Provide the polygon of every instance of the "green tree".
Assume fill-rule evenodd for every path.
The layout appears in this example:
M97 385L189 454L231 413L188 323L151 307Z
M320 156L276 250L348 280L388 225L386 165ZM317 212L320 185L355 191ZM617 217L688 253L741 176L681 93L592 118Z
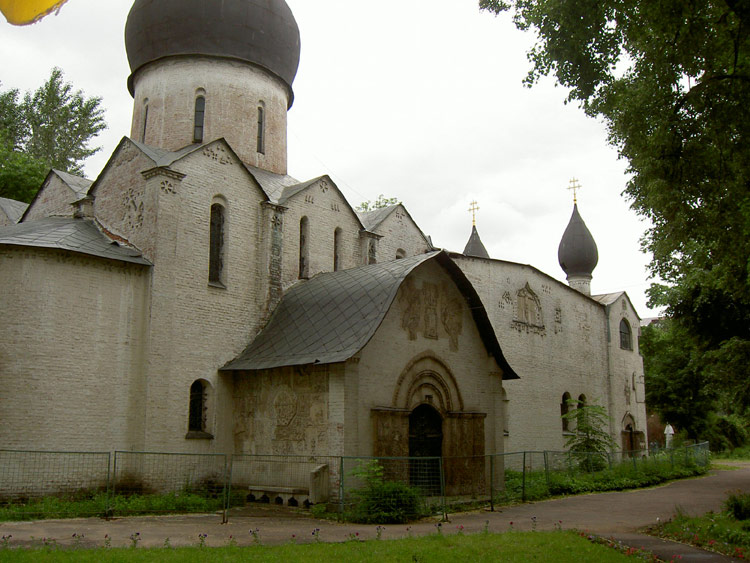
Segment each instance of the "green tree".
M9 142L5 140L0 129L0 196L29 203L33 198L50 169L44 162L34 158L19 150L14 150Z
M385 198L383 194L380 194L374 202L370 200L365 201L356 206L356 211L363 212L367 212L386 207L400 203L397 198Z
M717 378L737 388L746 383L750 341L750 138L750 3L746 0L668 0L657 2L624 2L617 0L480 0L480 7L497 13L511 9L517 27L536 32L537 41L528 56L533 66L525 81L530 85L546 74L569 89L568 101L577 102L588 115L605 120L610 142L629 163L630 178L624 192L634 210L651 222L642 242L643 249L652 254L651 272L664 282L652 285L649 295L651 305L664 306L677 334L689 337L691 368L680 372L686 375L696 369L705 370L697 384L712 385ZM745 407L736 399L727 408L738 412ZM673 360L671 350L659 361L666 364ZM691 388L689 378L681 388Z
M607 464L607 456L610 451L615 449L616 445L608 431L610 418L604 407L579 403L575 400L568 400L569 411L561 417L569 422L569 427L574 427L574 432L566 437L565 447L576 456L583 468L588 471L602 470Z
M90 141L106 127L100 97L86 97L80 90L74 91L72 85L64 81L63 72L58 68L54 68L46 82L34 92L28 92L21 98L16 88L0 92L0 196L30 201L49 169L53 168L76 174L81 172L84 160L99 151L101 147L90 147Z

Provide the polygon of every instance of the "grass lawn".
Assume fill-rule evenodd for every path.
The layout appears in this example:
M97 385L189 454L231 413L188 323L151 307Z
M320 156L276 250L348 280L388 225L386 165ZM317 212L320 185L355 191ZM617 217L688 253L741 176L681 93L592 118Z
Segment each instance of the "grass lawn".
M24 562L71 561L80 562L139 561L196 562L254 561L315 562L345 561L350 562L413 562L498 561L507 562L552 561L563 563L632 561L632 558L605 546L594 544L572 531L555 531L551 532L508 532L500 534L486 533L459 535L434 535L425 537L390 540L351 541L343 543L288 544L280 546L263 546L210 548L206 547L147 549L137 548L78 550L68 550L44 548L32 550L0 549L0 561Z

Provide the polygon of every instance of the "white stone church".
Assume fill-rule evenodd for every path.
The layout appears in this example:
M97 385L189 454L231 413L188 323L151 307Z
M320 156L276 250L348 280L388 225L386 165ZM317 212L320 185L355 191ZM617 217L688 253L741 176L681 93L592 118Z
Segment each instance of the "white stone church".
M637 342L639 318L626 293L590 295L590 283L598 258L595 244L576 207L557 251L570 286L532 267L488 257L475 228L463 254L436 249L402 205L357 214L328 175L301 181L287 175L287 120L300 53L300 31L285 0L135 0L125 30L134 108L130 137L124 137L97 178L91 181L52 170L29 207L1 201L6 226L0 227L0 449L405 456L463 456L525 450L562 450L568 430L560 419L569 399L605 406L611 416L611 436L628 451L646 445L643 368Z

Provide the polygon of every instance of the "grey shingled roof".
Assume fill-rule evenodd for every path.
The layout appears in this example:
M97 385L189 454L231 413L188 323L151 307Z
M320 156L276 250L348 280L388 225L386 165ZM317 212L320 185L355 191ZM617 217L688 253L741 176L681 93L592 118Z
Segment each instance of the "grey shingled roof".
M365 212L357 212L358 217L368 231L374 231L397 207L401 204L397 204L389 206Z
M53 169L52 171L69 187L74 191L79 198L85 197L92 183L92 181L84 177L78 176L59 170Z
M293 286L284 296L266 326L239 356L221 369L227 371L250 371L285 366L334 363L346 361L360 351L374 335L391 306L402 283L415 268L429 260L436 260L453 279L466 300L488 352L493 354L504 373L503 379L518 379L505 359L480 299L458 266L443 252L433 252L391 262L370 265L348 270L320 274L308 281Z
M256 180L271 202L278 203L285 188L301 184L298 180L288 175L283 175L277 174L249 165L245 164L245 167Z
M620 291L618 292L595 295L591 295L591 298L600 303L604 305L609 305L615 302L618 298L624 294L624 291Z
M151 265L137 250L122 246L108 238L90 221L60 217L52 217L0 228L0 245L7 245L59 249L95 256L102 258L146 265Z
M476 226L473 226L471 235L464 249L463 253L465 256L469 256L483 258L490 258L490 257L486 249L479 236Z
M194 144L188 145L176 151L172 151L147 145L132 139L128 139L137 147L159 167L167 167L186 155L205 146L201 144Z
M0 209L11 221L16 222L19 220L28 207L28 204L15 200L7 198L0 198Z

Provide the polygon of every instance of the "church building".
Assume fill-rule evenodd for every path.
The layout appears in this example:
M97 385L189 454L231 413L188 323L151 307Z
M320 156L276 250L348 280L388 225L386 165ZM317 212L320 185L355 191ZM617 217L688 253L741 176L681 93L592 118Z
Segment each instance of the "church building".
M131 74L126 83L134 100L131 128L94 181L52 170L29 206L1 200L0 269L2 324L0 328L0 449L362 456L472 456L522 450L561 450L570 431L561 418L574 401L603 405L611 416L610 434L626 451L644 447L646 422L642 360L638 351L638 316L626 294L590 295L590 283L599 255L576 205L557 252L569 286L530 266L490 258L475 227L463 253L437 249L401 204L357 214L328 175L301 181L287 175L287 120L300 53L300 31L285 0L135 0L124 31ZM445 475L449 486L461 477Z

